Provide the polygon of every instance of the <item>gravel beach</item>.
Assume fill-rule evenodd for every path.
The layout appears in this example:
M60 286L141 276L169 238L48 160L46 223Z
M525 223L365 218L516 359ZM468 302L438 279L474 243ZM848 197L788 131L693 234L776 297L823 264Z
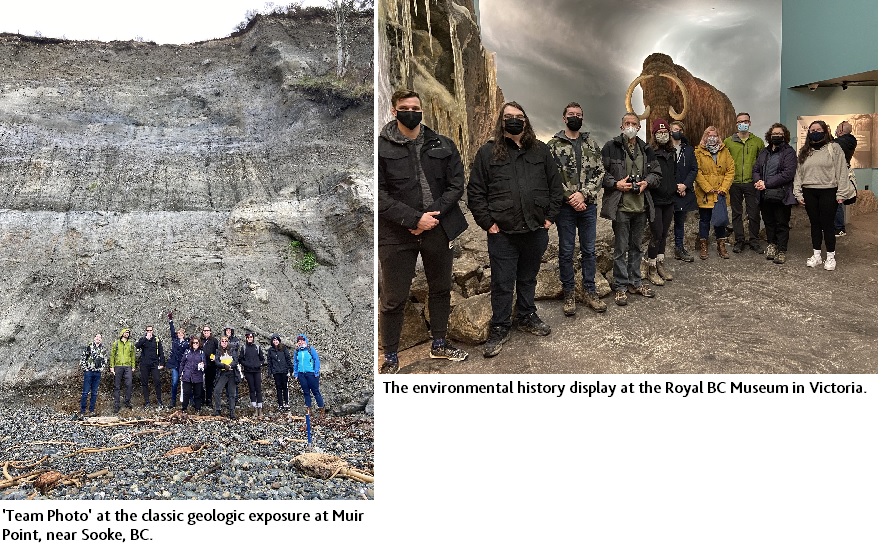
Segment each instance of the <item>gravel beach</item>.
M328 416L313 428L313 447L308 446L304 417L269 410L261 420L250 417L252 412L240 407L235 421L214 416L205 407L202 415L186 415L166 409L124 408L119 416L79 417L76 413L52 406L38 388L21 393L8 393L0 402L0 461L5 479L0 479L0 499L107 500L303 500L374 499L374 484L338 477L327 480L308 476L291 463L294 457L307 452L321 452L341 458L350 466L372 476L374 467L374 419L363 413L338 417ZM55 471L65 476L43 492L33 474L43 471Z

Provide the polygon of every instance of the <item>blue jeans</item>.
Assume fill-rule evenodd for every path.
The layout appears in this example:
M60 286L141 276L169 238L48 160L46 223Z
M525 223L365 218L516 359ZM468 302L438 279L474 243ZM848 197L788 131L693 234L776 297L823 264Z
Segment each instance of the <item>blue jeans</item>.
M618 211L615 219L612 224L614 232L614 266L613 273L616 290L625 290L628 284L637 287L642 285L640 267L643 254L641 250L642 239L647 220L646 212L630 213Z
M101 373L100 371L85 371L84 376L82 392L80 404L80 413L84 413L86 409L87 399L91 392L91 397L89 401L89 411L94 413L96 403Z
M709 235L713 209L711 208L700 208L699 211L700 215L699 228L699 237L702 239L708 239ZM724 238L726 237L726 226L714 227L714 232L717 239Z
M168 364L167 367L170 371L171 375L171 393L170 406L175 407L179 397L178 392L178 386L180 374L178 368L168 368Z
M575 276L573 260L576 232L580 242L582 279L583 288L589 293L595 293L596 252L595 248L596 240L597 206L593 204L587 204L587 209L581 213L575 210L564 200L556 221L559 238L559 264L560 278L564 292L572 292L575 288Z
M324 402L319 389L319 376L313 374L313 372L299 372L297 377L303 392L305 404L307 408L311 408L311 392L316 399L317 407L324 408Z
M838 203L835 218L835 230L837 233L841 231L845 231L845 207L842 203Z
M679 211L674 211L674 240L675 248L684 248L684 226L688 211L684 210Z

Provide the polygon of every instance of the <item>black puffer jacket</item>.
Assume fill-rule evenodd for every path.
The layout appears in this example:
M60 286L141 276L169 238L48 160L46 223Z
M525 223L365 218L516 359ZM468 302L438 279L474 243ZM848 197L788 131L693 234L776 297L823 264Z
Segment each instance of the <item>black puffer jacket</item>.
M252 373L261 371L261 367L265 362L265 356L261 347L254 343L247 343L242 343L239 348L239 362L242 367L244 372L248 372Z
M677 192L676 169L676 163L675 152L664 148L656 148L655 154L661 173L661 178L659 184L656 188L651 189L651 193L655 206L664 206L673 204Z
M481 147L474 160L467 189L468 205L478 226L487 231L495 223L503 233L524 233L543 228L546 220L554 221L558 215L563 196L562 181L558 166L547 145L536 140L532 147L521 149L507 137L508 157L501 160L493 158L494 142L490 141Z
M268 369L271 375L276 374L285 374L291 371L292 360L287 347L282 344L279 334L273 334L271 339L272 343L267 352ZM273 345L274 338L280 341L279 346L275 348Z

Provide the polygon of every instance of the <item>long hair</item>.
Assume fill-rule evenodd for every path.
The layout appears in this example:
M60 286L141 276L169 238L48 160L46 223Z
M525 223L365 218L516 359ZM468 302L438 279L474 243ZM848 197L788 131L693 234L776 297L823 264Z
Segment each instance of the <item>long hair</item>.
M699 148L706 148L706 140L710 132L716 132L719 141L720 151L723 146L723 142L720 133L715 126L708 126L702 134L700 141L698 145Z
M765 134L764 138L767 143L771 144L771 137L773 129L778 128L782 129L784 133L785 144L789 144L791 139L791 134L788 128L784 125L778 122L774 123L771 126Z
M493 148L493 158L496 160L505 160L509 155L503 128L504 120L504 109L509 106L520 110L525 118L525 125L520 145L525 149L532 148L537 140L531 124L530 120L523 107L513 100L504 104L499 113L493 136L494 147Z
M809 124L809 131L807 132L806 139L798 154L798 163L801 164L806 160L811 151L812 145L810 138L810 127L815 124L818 124L822 127L825 134L825 138L822 144L825 146L833 140L829 126L823 121L817 120Z

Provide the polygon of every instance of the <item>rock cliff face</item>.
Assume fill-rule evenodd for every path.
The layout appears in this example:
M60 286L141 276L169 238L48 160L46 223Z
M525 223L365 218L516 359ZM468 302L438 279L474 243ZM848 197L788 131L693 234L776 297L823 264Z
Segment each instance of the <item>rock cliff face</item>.
M372 106L371 101L372 15L357 18L354 44L350 56L352 85L368 80L369 92L363 96L337 91L329 83L335 73L335 34L330 18L315 16L260 16L241 35L189 45L164 45L136 42L81 42L0 35L0 265L6 282L0 305L0 383L21 385L76 375L79 350L100 330L109 342L124 324L140 335L145 324L153 323L168 342L165 312L174 309L177 322L193 334L203 322L219 331L224 323L263 334L282 333L290 343L296 333L307 332L324 361L331 400L343 400L371 387L373 272ZM318 265L311 271L302 270L304 249L314 252Z
M404 87L416 90L422 97L425 123L456 142L466 165L471 162L480 145L488 139L496 115L503 103L503 94L497 85L494 55L482 48L473 0L382 0L377 3L379 32L378 60L379 86L377 97L377 110L380 122L390 121L390 96L395 89Z

